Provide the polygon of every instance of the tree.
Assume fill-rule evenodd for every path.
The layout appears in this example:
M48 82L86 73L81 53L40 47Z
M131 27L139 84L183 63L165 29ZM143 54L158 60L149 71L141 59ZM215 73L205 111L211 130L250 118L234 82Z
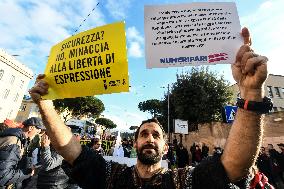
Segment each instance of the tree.
M128 128L130 129L128 130L134 131L138 129L140 127L136 126L132 126Z
M210 72L207 67L203 67L199 68L192 68L191 71L188 71L184 74L177 75L177 81L173 85L171 92L171 101L174 107L174 112L177 118L187 120L191 123L200 123L216 121L220 121L222 118L222 110L225 105L230 101L232 97L232 93L229 87L228 81L224 80L223 75L219 76L214 72Z
M144 101L139 103L138 106L139 110L144 112L148 112L154 117L156 117L161 114L162 102L159 100L155 99L151 99L151 100Z
M99 99L95 97L91 96L86 97L68 98L62 99L58 99L53 101L54 103L55 109L61 113L67 110L73 117L81 116L85 116L94 117L96 118L105 110L103 102ZM66 122L66 120L68 116L67 114L64 118Z
M190 126L189 130L197 130L197 123L202 123L216 121L220 121L222 118L222 110L225 105L230 102L232 96L232 92L229 88L229 84L228 81L224 80L224 77L217 74L208 70L208 67L202 67L200 68L194 68L181 74L177 74L177 81L173 84L169 94L170 99L169 103L170 115L170 132L174 131L173 130L173 119L179 119L188 120ZM160 110L157 117L159 121L163 126L164 129L167 133L168 115L168 95L167 93L160 102ZM141 106L148 101L144 101L139 103L138 107L142 111L154 112L154 105L150 106L148 102L148 106Z
M105 118L97 118L95 121L95 123L102 125L109 129L112 129L117 127L117 126L114 122L109 119Z

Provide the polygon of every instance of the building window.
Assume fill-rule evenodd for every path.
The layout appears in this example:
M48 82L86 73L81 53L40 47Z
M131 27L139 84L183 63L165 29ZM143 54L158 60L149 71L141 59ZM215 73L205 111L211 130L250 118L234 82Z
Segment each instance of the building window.
M280 91L278 87L274 87L275 89L275 91L276 97L281 98Z
M25 111L26 109L27 104L23 104L21 108L20 107L20 111Z
M2 68L0 71L0 80L1 80L4 74L4 70Z
M7 98L9 94L10 90L6 89L3 96L3 99L7 99Z
M268 97L273 98L272 86L267 86L268 96Z
M18 100L19 94L17 93L14 99L14 102L17 102Z
M282 94L284 97L284 88L282 88Z
M22 90L24 83L24 81L22 79L20 83L20 87Z
M10 84L13 84L15 80L15 76L13 74L10 79Z

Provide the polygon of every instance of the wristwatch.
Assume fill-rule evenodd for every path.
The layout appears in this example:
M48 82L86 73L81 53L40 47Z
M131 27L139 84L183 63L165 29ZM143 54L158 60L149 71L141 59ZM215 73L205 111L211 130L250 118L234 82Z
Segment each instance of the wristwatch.
M240 98L237 99L237 101L236 106L243 109L253 111L258 113L263 114L269 113L272 109L273 107L273 103L271 99L267 97L264 97L262 102L250 101Z

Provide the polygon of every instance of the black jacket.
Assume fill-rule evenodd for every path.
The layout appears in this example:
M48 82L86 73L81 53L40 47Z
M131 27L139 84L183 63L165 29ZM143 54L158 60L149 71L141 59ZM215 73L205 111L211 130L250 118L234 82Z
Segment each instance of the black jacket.
M177 158L178 169L179 168L183 168L187 165L189 165L189 157L188 152L186 148L181 148L183 149L178 148L176 152Z
M11 184L16 184L20 183L25 179L29 178L30 176L31 171L29 162L27 158L23 158L22 153L23 149L25 148L26 142L26 138L24 134L21 129L11 128L9 128L0 133L0 187L5 186L7 186Z
M62 189L67 187L69 178L65 173L61 167L62 163L63 157L56 152L52 147L46 147L41 149L41 155L40 153L41 158L41 162L42 166L41 167L38 174L37 187L39 189L53 189L58 188Z
M139 188L144 189L189 189L187 188L196 189L240 189L247 188L249 179L246 178L236 185L232 184L227 176L224 168L219 158L206 159L195 168L187 166L182 169L174 170L162 169L149 179L144 179L140 178L134 166L130 167L110 161L105 161L103 157L98 154L93 150L87 147L83 147L82 151L78 158L74 162L72 166L65 162L63 163L65 172L80 185L79 186L84 189L135 189Z

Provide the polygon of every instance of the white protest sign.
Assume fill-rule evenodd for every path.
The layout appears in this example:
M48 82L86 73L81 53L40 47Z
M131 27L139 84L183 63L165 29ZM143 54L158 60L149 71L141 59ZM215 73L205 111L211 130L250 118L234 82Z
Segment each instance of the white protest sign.
M170 5L152 6L145 6L144 11L145 35L145 49L147 68L170 67L177 67L193 65L230 64L234 62L235 56L239 48L244 43L240 34L241 28L235 3L231 2L225 2L223 3L215 2L213 3L197 3Z
M174 120L175 129L175 133L186 134L188 134L188 122L183 120L177 119Z

